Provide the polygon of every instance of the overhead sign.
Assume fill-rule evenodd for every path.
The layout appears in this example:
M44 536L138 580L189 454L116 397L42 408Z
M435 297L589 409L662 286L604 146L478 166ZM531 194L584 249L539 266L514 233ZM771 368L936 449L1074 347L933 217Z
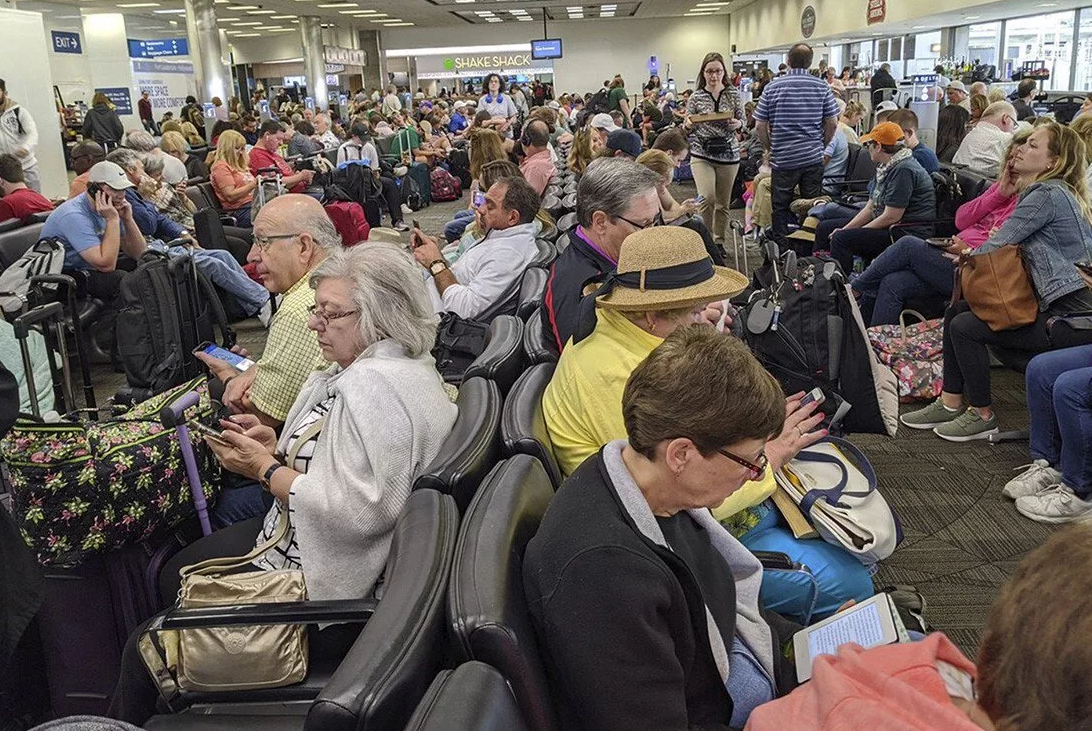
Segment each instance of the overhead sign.
M886 0L868 0L867 11L867 24L870 25L884 22L886 18Z
M79 33L75 32L51 31L52 42L54 52L59 53L82 54L82 46Z
M359 49L353 49L331 46L324 46L324 58L326 63L331 64L338 64L360 66L367 66L368 62L367 50Z
M510 67L525 67L531 64L532 58L531 53L504 55L479 55L444 58L444 68L448 70L460 71L469 70L489 70Z
M648 71L650 75L658 75L658 61L656 56L650 56L649 60L647 64Z
M553 59L562 58L562 39L558 38L550 39L532 40L532 58L539 60Z
M801 31L804 38L810 38L814 32L816 24L816 13L813 6L809 5L804 8L801 17Z
M133 114L133 109L130 89L126 87L113 87L111 88L96 88L93 92L104 94L113 106L118 115L129 115Z
M178 56L189 55L188 39L184 38L148 40L128 39L129 53L130 58L155 58L169 56Z

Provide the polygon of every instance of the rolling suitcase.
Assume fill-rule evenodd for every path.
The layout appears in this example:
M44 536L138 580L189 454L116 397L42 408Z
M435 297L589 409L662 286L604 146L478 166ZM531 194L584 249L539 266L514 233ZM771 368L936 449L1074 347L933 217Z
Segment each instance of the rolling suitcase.
M408 165L407 177L411 177L417 185L417 191L421 197L421 207L429 206L431 202L431 182L430 171L428 165L424 163L415 162Z

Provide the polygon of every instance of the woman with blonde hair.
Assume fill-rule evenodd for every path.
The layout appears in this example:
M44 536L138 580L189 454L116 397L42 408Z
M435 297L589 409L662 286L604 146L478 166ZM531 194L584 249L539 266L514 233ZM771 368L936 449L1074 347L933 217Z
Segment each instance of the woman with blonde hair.
M1092 115L1078 117L1070 123L1069 128L1078 134L1085 145L1085 161L1087 166L1086 177L1086 184L1091 192L1092 190Z
M706 248L707 253L716 265L721 266L727 265L723 248L716 244L706 224L700 218L695 216L699 207L693 198L680 203L676 201L670 191L669 187L673 180L676 164L671 155L663 150L652 149L644 152L636 158L636 163L648 168L660 176L661 181L656 190L660 201L662 221L666 225L674 225L690 229L700 235Z
M1070 128L1054 123L1037 127L1015 155L1010 167L1021 179L1019 200L1010 217L977 248L959 250L959 256L979 257L1007 246L1018 246L1039 303L1039 313L1033 324L995 332L963 302L948 308L945 318L943 354L943 390L941 397L924 409L902 415L902 423L912 428L933 430L937 435L952 442L982 439L998 432L998 419L991 406L989 345L1031 354L1052 350L1047 323L1053 317L1092 309L1092 294L1073 263L1092 258L1092 217L1086 181L1086 146L1077 133ZM964 394L970 407L963 411Z
M472 178L475 182L480 180L482 167L491 161L507 159L505 151L503 138L494 130L485 127L472 130L470 137L469 165Z
M182 133L185 138L188 145L192 148L205 147L206 143L203 137L198 133L196 126L187 121L181 124Z
M583 174L587 167L598 155L600 151L604 148L604 144L600 136L591 127L586 127L575 133L568 159L568 167L578 178Z
M986 109L990 103L987 97L981 94L976 94L970 97L970 120L967 127L973 127L981 118Z
M839 118L839 128L845 135L848 143L853 144L860 144L857 129L865 112L864 106L859 101L850 101L845 104L845 107Z
M190 153L184 138L180 131L164 131L160 143L160 149L165 153L185 163L188 177L192 179L197 178L209 178L210 173L207 164L200 157Z
M227 214L235 217L240 227L252 227L251 206L258 182L249 170L249 158L244 137L236 130L227 130L221 134L218 146L213 156L213 163L211 169L211 182L217 198Z

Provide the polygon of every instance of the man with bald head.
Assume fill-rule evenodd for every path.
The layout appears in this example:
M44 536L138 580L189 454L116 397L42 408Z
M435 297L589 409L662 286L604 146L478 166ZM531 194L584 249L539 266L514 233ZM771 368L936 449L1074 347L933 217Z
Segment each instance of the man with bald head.
M277 428L283 423L305 380L316 370L329 365L321 356L315 333L308 327L309 309L315 303L314 292L309 285L310 274L332 251L341 246L341 239L321 204L309 195L288 194L275 198L262 207L254 222L252 247L247 261L254 264L260 281L272 294L281 294L283 298L269 326L268 337L262 357L254 366L240 374L231 364L204 354L197 355L226 386L223 402L235 413L251 413L267 425Z

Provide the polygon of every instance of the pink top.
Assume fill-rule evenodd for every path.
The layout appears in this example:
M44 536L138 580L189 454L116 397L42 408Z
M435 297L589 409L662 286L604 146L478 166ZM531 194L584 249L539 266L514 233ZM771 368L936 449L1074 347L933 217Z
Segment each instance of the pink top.
M888 731L982 731L952 700L936 663L941 661L975 677L975 666L942 633L935 633L918 642L883 646L866 650L855 644L842 645L837 656L822 656L815 661L812 679L784 697L762 705L751 714L745 731L862 731L870 728Z
M233 167L222 159L214 163L210 171L210 179L214 192L225 210L235 210L251 203L254 195L253 190L243 197L232 200L228 199L223 191L230 189L236 190L246 185L255 179L249 171L242 171Z
M520 170L526 180L537 193L542 196L551 179L556 175L557 169L551 158L549 150L544 150L525 158L520 166Z
M999 185L995 183L981 195L961 205L957 211L955 219L958 235L970 248L977 248L989 238L991 230L1001 226L1014 210L1018 201L1018 195L1007 199L999 193Z

